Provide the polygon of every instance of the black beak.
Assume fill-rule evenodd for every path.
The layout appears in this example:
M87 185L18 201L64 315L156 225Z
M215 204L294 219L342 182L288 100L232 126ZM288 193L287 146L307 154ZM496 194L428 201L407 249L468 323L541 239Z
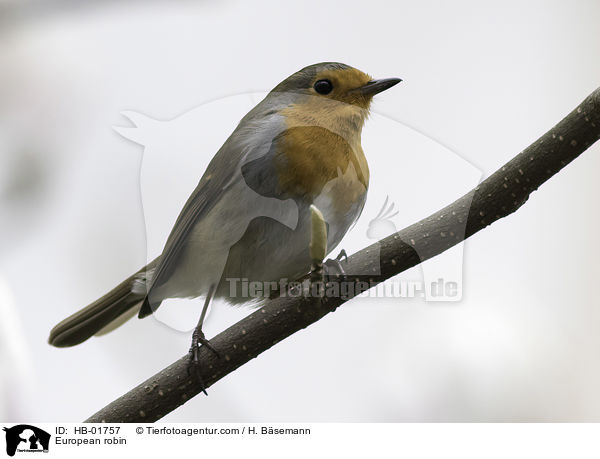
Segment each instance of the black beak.
M386 79L372 80L360 87L355 90L366 96L373 96L392 87L403 80L399 78L388 78Z

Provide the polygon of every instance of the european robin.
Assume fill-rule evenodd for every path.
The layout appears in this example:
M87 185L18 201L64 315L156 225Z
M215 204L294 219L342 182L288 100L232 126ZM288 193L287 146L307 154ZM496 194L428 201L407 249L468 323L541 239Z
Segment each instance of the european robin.
M260 304L260 300L240 294L238 280L278 284L281 279L299 279L311 271L311 207L316 208L325 224L327 254L334 249L362 212L369 184L369 170L361 144L361 133L373 96L401 82L398 78L375 80L361 71L341 63L320 63L303 68L280 83L244 117L210 162L199 183L184 206L167 240L161 255L99 299L56 325L50 333L49 343L58 347L74 346L93 336L113 329L137 313L140 318L148 316L167 298L205 297L204 307L193 338L192 353L196 359L199 342L210 347L201 330L207 307L213 296L233 304L253 302Z

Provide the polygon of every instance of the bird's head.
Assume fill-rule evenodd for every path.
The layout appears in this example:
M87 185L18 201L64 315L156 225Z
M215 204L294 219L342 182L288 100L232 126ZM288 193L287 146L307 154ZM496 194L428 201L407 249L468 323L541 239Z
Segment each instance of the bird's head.
M288 99L291 103L285 114L300 123L314 123L326 127L330 125L335 128L343 129L348 127L359 132L365 119L368 115L371 102L375 95L397 84L402 80L398 78L374 79L366 73L342 63L326 62L308 66L293 74L276 86L270 93L268 97Z
M335 101L355 105L364 109L368 109L374 95L392 87L403 80L396 78L391 78L376 80L366 73L342 63L326 62L308 66L293 74L275 87L271 93L289 92L313 96L322 99Z

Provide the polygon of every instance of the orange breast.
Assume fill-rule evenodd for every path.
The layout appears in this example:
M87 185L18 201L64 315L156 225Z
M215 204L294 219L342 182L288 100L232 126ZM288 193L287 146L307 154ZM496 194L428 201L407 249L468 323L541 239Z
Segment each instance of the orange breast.
M368 170L362 149L359 143L352 148L346 139L328 129L318 126L297 126L287 129L278 140L278 147L275 156L275 162L280 189L288 195L298 198L302 197L312 202L321 194L327 185L345 177L343 196L332 196L340 205L339 211L343 211L344 201L353 202L361 195L365 193L368 187ZM347 180L348 176L355 177L351 180ZM350 166L353 170L349 171Z

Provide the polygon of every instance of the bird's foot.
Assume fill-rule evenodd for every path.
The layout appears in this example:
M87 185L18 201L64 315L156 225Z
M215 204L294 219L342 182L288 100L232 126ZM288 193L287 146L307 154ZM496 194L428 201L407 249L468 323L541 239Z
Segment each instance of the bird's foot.
M194 330L192 337L192 342L190 350L190 365L188 368L188 374L189 376L191 371L199 381L202 392L206 395L208 395L206 391L206 386L202 377L200 369L199 350L201 345L203 345L211 351L220 359L220 353L213 347L205 336L202 330L198 328Z
M343 266L342 265L342 260L347 265L348 257L346 252L343 248L338 255L333 259L327 259L323 264L324 275L326 280L329 281L335 276L336 277L343 281L347 281L347 275Z
M335 259L328 259L324 262L313 260L311 267L310 278L311 284L316 285L318 294L322 296L324 295L326 289L336 283L345 282L347 281L347 274L342 264L342 260L347 264L347 254L343 249Z

